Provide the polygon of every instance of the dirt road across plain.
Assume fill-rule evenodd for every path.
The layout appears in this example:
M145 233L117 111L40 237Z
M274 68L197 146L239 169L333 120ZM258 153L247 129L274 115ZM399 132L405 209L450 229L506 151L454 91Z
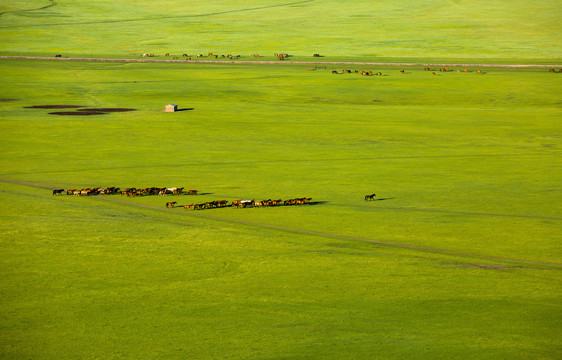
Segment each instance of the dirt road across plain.
M263 61L257 60L253 61L235 60L174 60L146 58L138 59L118 59L96 58L51 57L15 56L0 56L0 59L42 60L43 61L64 61L87 62L110 62L133 63L167 63L190 64L253 64L276 65L290 65L294 64L307 65L350 65L373 66L392 66L401 67L422 66L451 67L486 67L509 68L562 68L561 64L552 64L548 65L540 64L463 64L429 63L393 63L371 62L341 62L309 61Z

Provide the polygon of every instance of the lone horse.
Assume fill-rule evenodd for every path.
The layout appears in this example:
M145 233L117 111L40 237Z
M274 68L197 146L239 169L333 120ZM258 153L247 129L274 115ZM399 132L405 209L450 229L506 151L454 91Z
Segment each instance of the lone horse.
M373 194L369 195L365 195L365 201L369 201L374 200L374 199L376 195L377 194Z

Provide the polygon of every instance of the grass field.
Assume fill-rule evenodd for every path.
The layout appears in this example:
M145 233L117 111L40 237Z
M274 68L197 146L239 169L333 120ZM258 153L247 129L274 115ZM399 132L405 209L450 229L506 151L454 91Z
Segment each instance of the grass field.
M547 59L562 59L562 45L560 40L562 11L558 1L548 0L539 2L498 0L487 2L472 0L434 0L419 2L404 0L377 2L365 0L342 1L330 0L278 1L252 0L220 1L169 1L165 3L143 0L73 2L36 0L21 1L5 0L0 5L0 35L3 40L0 46L0 55L44 54L83 55L94 57L136 57L143 53L154 53L161 56L168 52L175 55L207 53L251 55L256 53L267 57L282 51L296 56L309 57L314 53L320 53L330 60L344 58L501 59L505 61L543 61Z
M288 65L61 62L1 59L0 126L0 358L298 359L559 359L562 353L562 289L560 132L562 75L543 68L469 68L470 72L427 72L420 68L345 66L349 69L380 71L383 76L333 75L344 66ZM144 52L205 53L209 51L242 54L246 61L252 53L290 52L297 61L322 52L321 61L446 60L470 63L560 63L558 4L460 1L398 2L378 4L373 11L372 2L305 1L290 3L253 1L167 3L94 0L90 2L5 1L0 4L0 55L51 55L133 58ZM96 187L183 187L200 190L201 196L131 197L117 195L89 197L53 196L51 189ZM223 199L284 199L311 196L312 205L193 211L165 208L167 200L181 205ZM132 108L136 111L87 116L57 116L36 105L79 105L90 108ZM161 112L169 102L180 105L177 113ZM365 203L363 196L375 192L378 200Z

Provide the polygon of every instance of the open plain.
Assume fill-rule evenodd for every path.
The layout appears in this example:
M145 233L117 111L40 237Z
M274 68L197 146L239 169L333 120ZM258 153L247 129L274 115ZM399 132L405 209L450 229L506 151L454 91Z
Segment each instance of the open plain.
M183 1L158 2L93 0L89 2L35 1L0 3L0 140L0 357L43 359L86 358L213 359L559 359L562 353L561 149L562 85L561 11L558 2L456 1L396 1L373 5L372 1ZM120 194L87 196L53 195L52 189L182 187L199 190L197 195L129 196ZM219 200L305 198L313 199L303 205L192 210L180 206ZM68 58L151 60L173 60L169 62L67 61ZM162 112L169 102L179 105L176 113ZM469 65L536 65L527 67L490 67ZM280 62L274 53L289 54ZM49 57L49 61L22 57Z

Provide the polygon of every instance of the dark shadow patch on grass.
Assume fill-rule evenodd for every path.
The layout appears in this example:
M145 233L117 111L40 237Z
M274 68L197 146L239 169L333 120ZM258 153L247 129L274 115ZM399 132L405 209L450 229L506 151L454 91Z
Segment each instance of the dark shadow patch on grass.
M36 105L34 106L26 106L23 108L32 109L70 109L79 108L83 108L86 106L80 105Z
M7 102L16 101L19 99L7 98L0 98L0 102Z
M177 109L176 112L189 111L194 110L194 108L179 108L181 109Z
M81 112L105 112L103 113L112 112L124 112L135 111L138 109L126 108L86 108L84 109L80 109L76 111Z
M373 199L373 201L380 201L391 200L395 198L376 198L378 199Z
M84 116L99 115L103 115L108 114L107 112L87 111L75 111L77 112L71 111L63 111L59 112L51 112L47 114L53 115L72 116Z

